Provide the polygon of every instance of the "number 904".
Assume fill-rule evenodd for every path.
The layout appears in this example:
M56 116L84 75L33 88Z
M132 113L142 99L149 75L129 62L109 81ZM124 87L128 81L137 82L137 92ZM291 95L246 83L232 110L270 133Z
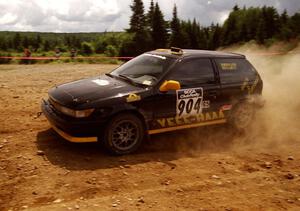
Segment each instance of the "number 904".
M181 116L183 114L188 114L186 115L193 114L198 114L200 112L201 108L201 99L199 98L197 99L195 99L181 100L178 105L179 114L177 115Z

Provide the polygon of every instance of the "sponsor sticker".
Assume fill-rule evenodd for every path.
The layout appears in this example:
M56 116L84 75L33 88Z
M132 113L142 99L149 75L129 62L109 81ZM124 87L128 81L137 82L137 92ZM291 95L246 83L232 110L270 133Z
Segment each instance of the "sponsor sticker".
M151 85L153 83L151 82L152 81L147 80L143 81L143 84L146 85Z
M126 99L127 102L131 102L140 101L141 99L141 97L139 95L135 94L129 94L129 95Z
M177 116L181 117L182 116L196 115L197 114L202 113L203 103L203 88L201 87L199 88L184 89L178 90L176 92L177 97L176 104L176 112Z
M109 85L109 81L105 80L97 79L96 80L92 80L93 83L95 83L100 86L104 86Z
M194 115L188 116L183 116L179 117L179 116L174 117L157 119L156 122L157 123L158 123L159 128L164 128L173 127L177 126L194 124L206 122L210 122L218 120L224 120L225 118L225 116L222 110L218 111L210 112L206 112Z
M221 63L220 65L222 70L236 70L237 68L237 64L235 63Z

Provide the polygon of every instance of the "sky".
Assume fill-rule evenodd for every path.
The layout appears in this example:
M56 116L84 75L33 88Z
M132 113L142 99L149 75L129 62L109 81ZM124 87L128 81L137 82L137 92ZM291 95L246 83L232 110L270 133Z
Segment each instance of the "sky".
M132 4L132 0L0 0L0 31L29 31L52 32L92 32L115 31L121 31L128 28L129 19L132 14L129 5ZM202 25L206 26L212 23L223 23L233 6L237 3L240 7L261 6L266 5L275 7L281 12L286 8L289 14L293 14L300 11L300 0L157 0L165 16L165 20L170 20L172 16L173 5L176 4L178 8L178 14L181 19L191 19L195 18ZM150 0L143 0L146 12L150 4Z

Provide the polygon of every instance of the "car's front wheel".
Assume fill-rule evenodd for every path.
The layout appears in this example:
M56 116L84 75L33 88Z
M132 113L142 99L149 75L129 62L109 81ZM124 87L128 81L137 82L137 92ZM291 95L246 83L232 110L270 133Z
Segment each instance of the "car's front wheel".
M132 114L120 114L113 118L108 124L105 131L104 140L104 144L107 150L114 154L121 155L128 154L136 151L141 144L144 138L144 129L142 121L136 116Z

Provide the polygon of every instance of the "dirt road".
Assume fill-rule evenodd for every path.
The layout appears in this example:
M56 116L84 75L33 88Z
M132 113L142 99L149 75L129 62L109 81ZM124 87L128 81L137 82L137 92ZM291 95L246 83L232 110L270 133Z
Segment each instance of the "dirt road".
M114 69L114 65L91 65L55 64L51 65L0 65L0 210L154 210L300 210L300 159L299 118L300 98L284 104L287 99L281 96L294 97L299 91L270 89L271 85L278 85L275 75L266 85L266 95L268 102L265 109L260 112L255 123L246 134L236 134L225 126L212 127L153 136L136 154L120 157L109 156L96 144L74 144L66 142L53 131L43 116L37 117L41 99L47 97L47 90L56 84L95 75ZM269 65L256 60L257 68L264 68ZM292 79L287 84L294 86ZM273 96L275 91L280 100ZM263 75L266 79L268 70Z

